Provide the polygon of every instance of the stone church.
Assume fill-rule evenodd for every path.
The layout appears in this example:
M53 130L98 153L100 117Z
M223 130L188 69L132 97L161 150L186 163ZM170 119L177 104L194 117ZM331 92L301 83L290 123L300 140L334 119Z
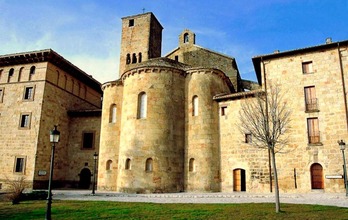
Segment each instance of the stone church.
M336 140L348 140L348 108L346 92L348 69L348 41L334 42L330 39L321 45L252 57L258 83L241 79L236 60L232 57L195 45L195 33L185 29L178 37L178 47L162 57L162 26L152 12L122 18L122 24L119 79L101 84L52 50L45 50L0 56L0 185L6 185L6 180L24 176L34 189L47 187L50 156L49 130L57 123L61 132L61 140L57 145L54 175L54 185L58 187L89 188L93 172L93 154L98 151L97 189L132 193L191 192L231 192L236 191L269 192L271 186L268 150L254 147L251 134L240 132L238 124L241 105L251 99L255 99L255 94L268 89L267 85L278 84L285 93L284 97L292 111L287 152L277 154L279 184L281 192L341 192L345 191L342 154Z

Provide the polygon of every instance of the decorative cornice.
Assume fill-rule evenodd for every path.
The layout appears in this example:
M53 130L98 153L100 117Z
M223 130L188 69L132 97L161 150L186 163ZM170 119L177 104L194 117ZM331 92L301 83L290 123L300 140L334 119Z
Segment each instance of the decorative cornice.
M123 83L121 79L117 79L119 80L111 81L107 82L103 84L102 85L101 87L103 91L107 88L109 87L118 86L123 86Z
M77 79L78 79L90 87L97 91L101 93L101 84L90 75L89 75L58 54L58 53L51 49L42 50L27 52L10 54L6 55L0 55L0 67L10 66L24 64L33 64L41 62L48 62L53 64L71 75Z

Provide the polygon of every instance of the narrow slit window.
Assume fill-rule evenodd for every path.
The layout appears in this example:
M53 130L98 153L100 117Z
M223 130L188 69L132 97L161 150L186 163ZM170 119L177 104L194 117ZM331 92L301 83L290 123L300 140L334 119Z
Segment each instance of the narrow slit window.
M147 112L147 96L145 92L143 92L138 95L138 111L137 118L139 119L146 118Z
M192 116L198 116L198 96L193 96L192 101Z

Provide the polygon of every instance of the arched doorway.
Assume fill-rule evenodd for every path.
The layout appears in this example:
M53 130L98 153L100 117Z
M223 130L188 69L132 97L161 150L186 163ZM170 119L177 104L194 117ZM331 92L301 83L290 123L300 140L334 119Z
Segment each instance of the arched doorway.
M310 169L311 173L311 185L312 189L324 189L323 173L323 169L321 165L317 163L313 163Z
M243 169L236 169L234 170L233 171L233 191L246 191L246 179L245 170Z
M89 189L91 182L91 175L92 177L91 171L87 168L83 168L80 173L79 175L80 177L79 184L79 188L84 189Z

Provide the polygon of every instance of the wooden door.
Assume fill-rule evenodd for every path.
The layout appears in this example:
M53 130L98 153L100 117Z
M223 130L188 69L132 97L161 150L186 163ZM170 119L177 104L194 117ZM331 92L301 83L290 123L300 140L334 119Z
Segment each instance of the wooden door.
M321 165L317 163L316 163L311 166L311 179L312 189L322 189L324 188L323 177L323 169Z
M246 187L245 174L245 170L241 169L237 169L233 170L233 191L246 191Z

